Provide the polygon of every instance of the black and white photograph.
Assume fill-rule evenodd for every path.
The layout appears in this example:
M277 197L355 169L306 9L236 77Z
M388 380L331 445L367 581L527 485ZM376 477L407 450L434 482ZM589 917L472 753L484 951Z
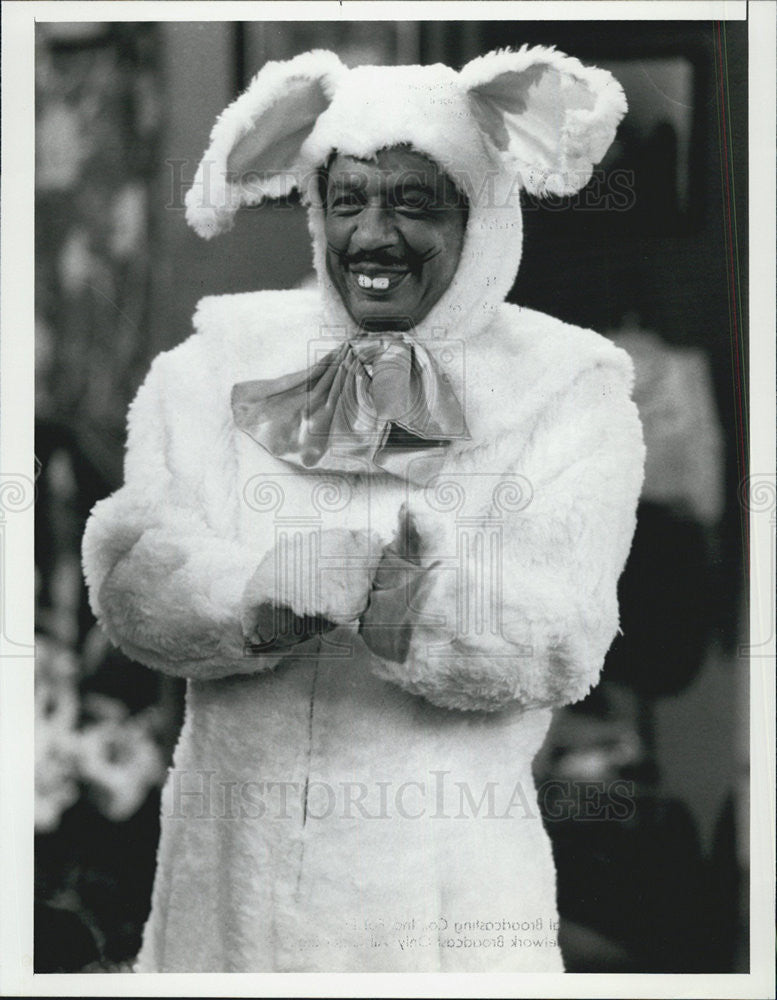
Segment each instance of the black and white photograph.
M773 119L759 149L752 124L764 74L753 41L755 19L774 35L774 11L755 3L669 3L637 20L626 4L393 4L239 4L114 3L4 4L3 20L31 45L18 133L3 84L3 428L26 391L28 465L3 460L0 523L5 696L3 781L22 786L6 834L23 847L14 904L23 968L0 991L87 995L174 990L177 974L217 995L414 995L412 974L381 988L381 975L436 973L434 995L481 995L496 973L494 996L648 995L774 997L773 908L774 463ZM767 192L757 253L751 199L764 159ZM7 746L23 710L30 725L15 761ZM23 178L9 133L32 147ZM27 200L28 235L14 226L13 202ZM259 974L235 993L219 973ZM12 596L15 566L27 559L29 580ZM25 517L29 544L12 541Z

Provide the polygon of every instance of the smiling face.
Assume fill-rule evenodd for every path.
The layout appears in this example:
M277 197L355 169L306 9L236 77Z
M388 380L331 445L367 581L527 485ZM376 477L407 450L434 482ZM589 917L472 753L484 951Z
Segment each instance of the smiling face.
M466 202L449 177L431 159L405 148L396 147L379 152L373 162L337 154L327 173L325 209L326 261L328 272L352 318L367 330L405 329L421 322L449 286L459 264L467 218Z

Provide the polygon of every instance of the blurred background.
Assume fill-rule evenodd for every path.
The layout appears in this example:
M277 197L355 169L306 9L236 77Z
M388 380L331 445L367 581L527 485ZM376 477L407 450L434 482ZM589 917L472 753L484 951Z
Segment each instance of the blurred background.
M748 768L747 613L746 520L737 498L746 454L747 47L745 22L338 22L37 24L36 449L39 469L36 526L36 972L126 968L137 951L148 908L158 833L159 792L182 719L182 684L131 662L105 640L89 612L79 564L80 539L91 505L121 484L126 410L154 355L187 337L195 303L201 295L296 286L310 279L311 256L304 211L294 200L239 213L234 232L205 244L184 224L183 199L216 116L264 63L316 47L333 48L345 63L463 63L495 47L545 43L611 70L624 86L631 109L603 166L579 195L543 205L526 200L524 261L510 299L607 334L632 354L648 448L646 476L633 550L621 582L622 632L608 656L602 683L584 703L559 711L536 768L537 779L581 788L618 778L632 783L635 808L628 820L589 821L581 810L546 816L558 868L561 939L568 971L727 972L748 970Z

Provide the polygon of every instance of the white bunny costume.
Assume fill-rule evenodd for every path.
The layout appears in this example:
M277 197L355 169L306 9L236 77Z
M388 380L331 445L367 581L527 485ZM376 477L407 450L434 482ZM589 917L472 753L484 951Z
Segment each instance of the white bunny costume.
M265 67L219 120L187 201L187 220L206 239L229 227L237 207L300 189L308 207L319 289L207 297L198 306L191 338L157 358L130 411L124 487L94 508L84 539L84 564L94 612L113 640L140 662L188 679L186 717L163 798L162 833L151 913L137 967L139 971L555 971L563 968L557 943L554 865L539 811L530 765L546 734L552 706L580 700L595 682L618 625L616 586L630 546L645 457L628 356L597 334L504 302L521 260L520 192L567 194L583 186L612 140L626 101L613 77L549 49L524 49L479 57L458 73L443 65L345 68L332 53L317 51ZM325 267L324 213L313 176L333 151L365 159L403 143L438 162L469 197L469 215L459 267L447 290L411 335L435 357L462 405L469 434L451 442L442 473L424 488L389 475L310 475L275 458L235 426L229 400L234 384L304 369L316 352L357 334ZM372 654L348 625L275 656L248 656L241 621L246 584L281 534L305 548L329 528L371 529L386 545L394 535L403 504L417 527L430 580L406 657L399 663Z

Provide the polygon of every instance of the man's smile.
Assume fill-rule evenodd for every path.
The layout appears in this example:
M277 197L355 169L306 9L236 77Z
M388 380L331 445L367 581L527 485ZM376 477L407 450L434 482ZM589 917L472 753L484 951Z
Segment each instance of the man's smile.
M376 263L360 262L362 263L348 265L347 270L350 283L354 283L360 292L379 296L388 294L396 289L410 273L410 269L405 265L399 265L388 266Z

